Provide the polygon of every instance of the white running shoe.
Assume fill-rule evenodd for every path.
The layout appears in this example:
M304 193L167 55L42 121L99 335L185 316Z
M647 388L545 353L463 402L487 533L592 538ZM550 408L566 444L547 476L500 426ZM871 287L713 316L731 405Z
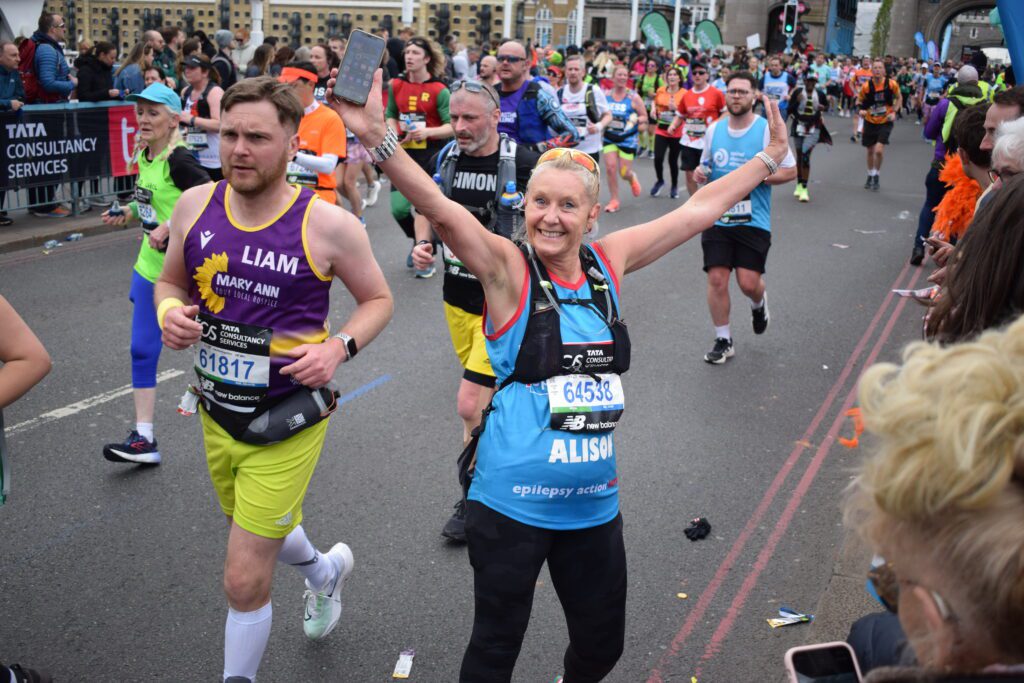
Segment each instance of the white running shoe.
M374 206L378 200L379 193L381 189L381 182L378 180L373 182L368 189L365 206Z
M307 589L304 594L305 607L303 627L306 636L312 640L320 640L327 636L338 624L342 611L341 594L345 578L350 574L354 566L353 553L346 543L336 543L325 555L335 566L337 573L335 579L320 591L315 591L307 584Z

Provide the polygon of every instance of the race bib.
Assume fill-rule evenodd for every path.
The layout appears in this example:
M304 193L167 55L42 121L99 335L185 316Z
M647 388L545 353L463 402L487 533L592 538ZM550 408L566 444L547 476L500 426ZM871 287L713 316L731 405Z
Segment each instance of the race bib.
M318 177L317 173L308 169L293 161L288 163L286 174L287 178L287 182L315 188L318 182Z
M800 136L805 136L807 133L807 128L806 124L802 122L798 122L796 128L795 135Z
M675 112L668 110L662 112L659 116L659 124L661 124L665 127L669 126L674 121L675 117Z
M704 119L687 119L684 128L686 134L691 138L699 138L703 137L707 129L707 125Z
M156 212L151 203L152 202L153 194L151 190L137 186L134 193L134 199L136 203L138 214L144 228L147 232L156 227L159 223Z
M217 318L211 315L200 313L196 319L203 326L200 342L194 346L194 367L199 379L201 391L204 397L224 407L243 412L253 409L268 393L270 374L270 348L272 333L271 328L243 324Z
M626 126L626 121L614 117L608 126L608 129L615 131L621 131L625 130Z
M874 105L870 108L869 112L871 116L878 117L888 116L888 109L886 105L882 104L883 105Z
M403 132L407 132L425 126L425 116L417 114L406 114L401 121L401 127ZM401 146L406 149L426 149L427 145L427 140L405 140L401 142Z
M594 377L585 375L561 375L546 380L550 409L550 425L552 429L573 432L605 432L614 430L624 410L624 399L620 376L616 374L599 374Z
M746 198L738 202L723 215L720 222L724 224L742 224L750 222L752 218L752 203L749 194Z
M185 139L186 144L193 149L202 149L208 147L208 140L207 133L196 128L189 128L186 134Z
M468 279L476 280L476 278L454 254L446 244L442 245L442 254L445 267L445 273L450 276Z

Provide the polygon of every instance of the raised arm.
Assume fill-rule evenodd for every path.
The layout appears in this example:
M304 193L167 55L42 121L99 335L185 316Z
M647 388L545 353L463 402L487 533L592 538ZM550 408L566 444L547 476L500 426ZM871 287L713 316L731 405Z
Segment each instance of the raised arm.
M433 179L399 146L391 157L379 164L391 182L405 197L433 226L439 237L451 248L482 283L488 296L517 296L521 283L510 278L510 272L522 273L521 256L511 241L487 231L462 205L447 199ZM331 105L342 116L345 123L368 149L378 146L384 142L387 129L382 109L381 86L382 72L378 70L365 106L359 106L337 99L332 100ZM332 90L333 73L328 90Z
M0 410L11 404L39 382L50 370L52 366L50 357L37 337L3 296L0 296L0 328L4 331L0 338L0 406Z
M722 178L703 187L682 206L652 221L610 234L600 240L615 272L624 274L648 265L710 226L728 209L746 196L769 176L768 167L760 158L754 158ZM762 94L762 100L769 115L770 141L765 151L778 165L788 154L788 141L784 120L781 116L778 103ZM724 119L720 125L728 125Z

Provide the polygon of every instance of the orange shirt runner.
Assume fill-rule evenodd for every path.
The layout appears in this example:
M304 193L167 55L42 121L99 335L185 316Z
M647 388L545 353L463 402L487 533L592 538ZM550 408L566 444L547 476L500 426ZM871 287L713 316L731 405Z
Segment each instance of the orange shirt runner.
M677 127L675 131L670 133L668 129L676 117L676 113L683 111L683 99L687 91L681 88L674 93L668 91L665 85L656 90L653 105L653 118L657 121L656 135L678 139L682 134L682 127Z
M884 85L876 85L873 79L869 79L861 88L858 95L858 104L866 113L864 121L877 125L886 123L895 112L895 103L899 96L899 87L895 80L886 78Z
M315 102L313 110L306 113L301 120L298 131L299 139L299 151L316 156L332 154L343 160L347 152L346 129L339 115L330 108ZM287 175L288 181L314 189L321 198L333 204L336 200L335 190L337 182L334 173L318 173L292 160L288 165Z

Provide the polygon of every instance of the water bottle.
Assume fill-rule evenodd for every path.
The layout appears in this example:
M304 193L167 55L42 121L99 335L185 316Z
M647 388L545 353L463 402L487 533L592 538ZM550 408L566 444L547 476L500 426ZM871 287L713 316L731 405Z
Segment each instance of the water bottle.
M116 198L108 211L108 216L120 216L124 215L124 212Z
M410 114L403 114L400 119L404 131L407 132L414 130L416 126L415 122Z
M59 241L51 239L45 242L43 246L44 250L51 250L55 248L59 247L63 244Z
M515 228L515 217L523 199L523 194L517 191L515 180L506 182L505 188L500 198L500 204L498 212L497 228L496 232L501 235L507 238L511 238Z
M710 178L711 172L711 168L705 164L700 164L697 169L705 178L705 184Z
M71 234L67 236L66 241L69 242L73 242L82 240L85 234L76 232Z

